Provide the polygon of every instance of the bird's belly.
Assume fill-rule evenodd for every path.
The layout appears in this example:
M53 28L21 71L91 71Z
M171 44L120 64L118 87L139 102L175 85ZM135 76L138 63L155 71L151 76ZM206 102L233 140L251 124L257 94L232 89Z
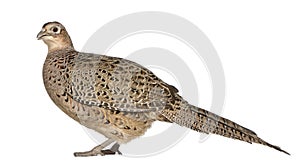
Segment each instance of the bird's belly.
M138 137L143 135L151 125L154 120L150 119L139 120L138 118L135 118L130 114L123 112L119 112L108 110L103 109L98 107L94 107L83 105L81 105L81 110L77 111L77 115L80 123L88 128L92 129L102 134L108 138L113 139L119 143L126 143Z
M80 103L74 100L68 95L60 95L56 92L48 91L51 98L58 107L66 114L84 126L102 134L106 137L114 140L120 143L126 143L133 139L143 135L146 131L150 127L154 120L150 115L141 114L124 112L120 112L103 109L96 106L88 106Z

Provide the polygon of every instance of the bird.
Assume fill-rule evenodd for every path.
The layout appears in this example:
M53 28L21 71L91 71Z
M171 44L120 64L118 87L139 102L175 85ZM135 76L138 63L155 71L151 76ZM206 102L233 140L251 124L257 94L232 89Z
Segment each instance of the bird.
M82 125L103 135L107 138L104 142L88 151L74 153L74 157L85 157L89 156L122 154L119 150L120 145L127 143L143 135L151 126L153 122L157 121L169 123L174 123L201 133L210 134L215 134L229 138L239 140L250 143L256 143L267 146L289 155L291 154L277 146L271 144L257 136L255 132L236 123L206 110L188 103L183 97L179 95L177 88L165 82L148 69L132 61L122 58L96 54L80 52L75 50L71 39L66 29L61 23L55 21L45 23L37 36L37 40L41 40L48 46L48 52L43 67L43 80L46 91L54 103L67 115ZM110 144L111 148L107 149Z

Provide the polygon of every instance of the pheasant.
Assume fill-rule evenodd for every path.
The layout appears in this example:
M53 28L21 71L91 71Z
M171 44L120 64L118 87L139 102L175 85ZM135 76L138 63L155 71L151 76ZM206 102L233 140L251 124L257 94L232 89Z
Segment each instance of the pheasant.
M122 154L119 150L119 146L143 135L154 121L159 121L173 123L183 126L202 133L211 133L238 140L265 145L287 154L290 154L279 147L271 144L258 137L256 133L236 123L201 108L191 105L178 94L178 90L173 86L164 82L148 69L134 62L125 59L103 55L79 52L74 49L71 39L65 27L60 22L49 22L43 25L42 29L37 36L38 40L42 39L48 47L48 54L44 63L43 70L43 79L46 90L53 102L67 115L84 126L104 135L108 139L101 144L86 152L75 152L73 156L90 156L116 154ZM109 150L105 148L113 144Z

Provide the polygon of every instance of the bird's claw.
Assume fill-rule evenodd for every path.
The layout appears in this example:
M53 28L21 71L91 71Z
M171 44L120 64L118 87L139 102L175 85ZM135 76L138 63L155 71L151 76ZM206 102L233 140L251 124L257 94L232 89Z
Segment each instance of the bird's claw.
M108 155L112 155L117 154L122 155L122 153L118 150L114 151L110 149L106 149L108 150L103 150L101 151L104 155L101 156Z
M83 157L94 156L101 155L99 156L112 155L117 154L122 155L122 153L118 150L120 149L115 150L111 149L108 149L104 150L94 150L83 152L75 152L74 155L76 157Z

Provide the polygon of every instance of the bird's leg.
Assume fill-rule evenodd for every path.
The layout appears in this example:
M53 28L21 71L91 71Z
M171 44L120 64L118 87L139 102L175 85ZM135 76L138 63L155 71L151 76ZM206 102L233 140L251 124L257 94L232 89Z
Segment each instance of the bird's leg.
M110 155L118 153L119 155L123 155L122 154L119 150L120 144L116 143L111 147L111 148L106 150L102 150L102 153L105 155Z
M80 157L95 156L99 155L103 156L106 155L106 154L102 152L102 148L103 149L115 141L111 139L109 139L105 141L101 144L93 148L92 150L84 152L75 152L74 155L76 157Z

